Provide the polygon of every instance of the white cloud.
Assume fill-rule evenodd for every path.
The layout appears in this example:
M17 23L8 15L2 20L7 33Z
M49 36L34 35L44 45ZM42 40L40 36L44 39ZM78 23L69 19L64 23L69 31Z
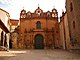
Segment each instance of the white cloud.
M4 0L0 0L1 3L4 4L5 4L5 1Z

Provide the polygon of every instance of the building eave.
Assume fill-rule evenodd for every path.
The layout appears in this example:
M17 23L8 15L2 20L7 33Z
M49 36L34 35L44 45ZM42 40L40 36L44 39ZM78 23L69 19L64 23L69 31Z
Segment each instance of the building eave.
M0 28L6 32L7 33L9 33L9 30L8 29L1 20L0 18Z
M5 12L5 13L9 14L9 13L1 8L0 9L1 10Z

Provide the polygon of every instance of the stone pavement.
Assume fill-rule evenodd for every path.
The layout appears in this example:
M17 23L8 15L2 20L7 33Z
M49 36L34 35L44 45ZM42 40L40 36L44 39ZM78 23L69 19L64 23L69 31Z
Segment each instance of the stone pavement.
M3 51L4 52L0 51L0 60L80 60L80 54L72 52L73 51L69 51L57 49L52 49L54 50L10 50L9 52Z

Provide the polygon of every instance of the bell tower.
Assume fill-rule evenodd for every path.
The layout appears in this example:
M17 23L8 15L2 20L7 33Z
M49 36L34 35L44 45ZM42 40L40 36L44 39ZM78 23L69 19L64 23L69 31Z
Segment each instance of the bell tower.
M52 17L58 17L58 13L56 9L54 9L56 8L52 9Z
M20 14L20 18L26 18L26 10L23 9Z

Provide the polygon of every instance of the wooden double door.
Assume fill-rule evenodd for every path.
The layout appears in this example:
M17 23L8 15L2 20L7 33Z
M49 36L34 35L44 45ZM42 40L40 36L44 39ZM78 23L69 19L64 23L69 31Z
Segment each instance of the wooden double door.
M35 36L34 47L36 49L44 49L44 39L42 35L39 34Z

